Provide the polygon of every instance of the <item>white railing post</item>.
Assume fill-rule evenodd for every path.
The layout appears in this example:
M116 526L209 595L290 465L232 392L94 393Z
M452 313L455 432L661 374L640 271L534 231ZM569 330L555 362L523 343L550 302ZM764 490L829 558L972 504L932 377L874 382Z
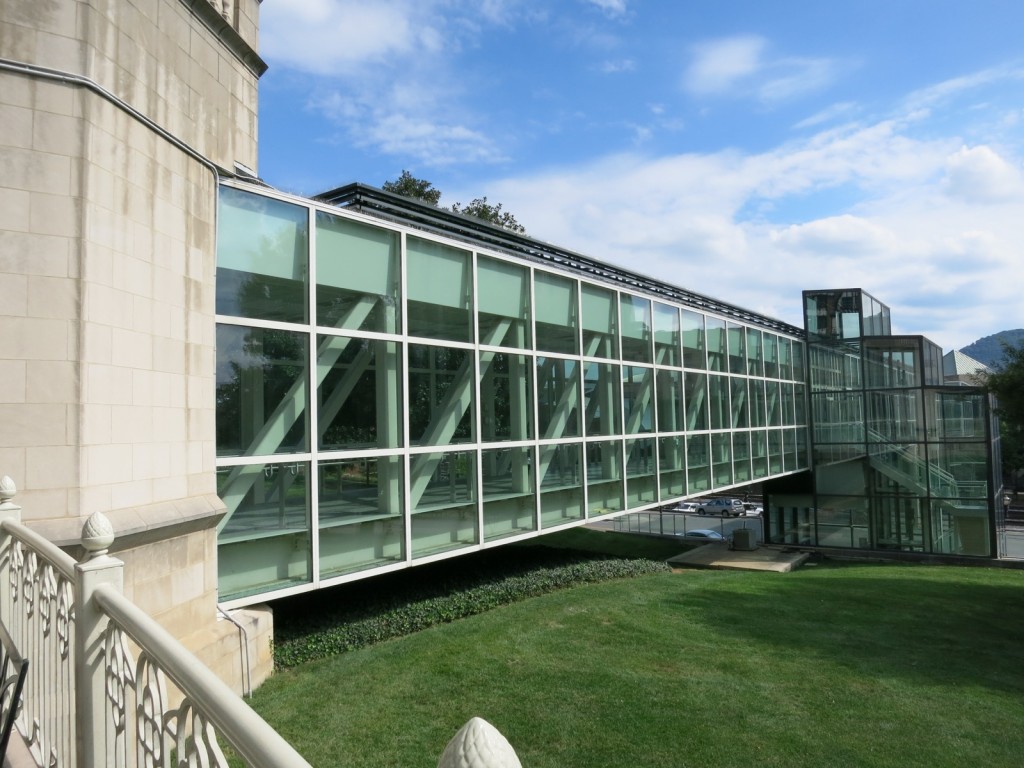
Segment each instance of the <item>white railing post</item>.
M82 561L75 566L76 574L75 598L76 626L75 660L76 692L75 713L76 721L78 768L99 768L113 764L113 744L107 745L106 700L106 664L104 642L107 619L91 598L99 586L109 584L119 592L123 589L123 562L106 554L114 538L113 528L105 516L96 512L85 522L82 533L82 545L86 552Z
M20 522L21 512L21 507L15 504L11 501L17 490L15 484L11 478L5 475L0 480L0 520L7 519L14 519Z

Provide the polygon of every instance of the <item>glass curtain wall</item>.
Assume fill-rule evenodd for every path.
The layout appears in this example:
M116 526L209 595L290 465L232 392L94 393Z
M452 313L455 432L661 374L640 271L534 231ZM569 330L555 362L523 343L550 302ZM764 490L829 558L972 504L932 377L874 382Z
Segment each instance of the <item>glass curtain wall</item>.
M809 344L810 403L813 426L814 497L805 502L809 517L800 539L821 546L980 556L992 556L991 436L987 432L987 397L974 387L942 387L939 366L942 351L922 336L890 336L889 309L862 290L804 292ZM782 409L795 408L798 425L803 419L801 387L782 384ZM783 459L801 463L799 429L791 452L784 434ZM778 348L778 364L784 367L791 358L795 374L799 363L781 344ZM788 540L786 530L772 526L782 541Z
M803 345L799 340L591 279L381 222L313 202L227 185L221 188L217 291L217 488L228 509L219 531L220 599L231 605L325 586L632 509L640 509L806 467L808 452L801 449ZM946 453L935 470L950 471L962 463L958 454Z

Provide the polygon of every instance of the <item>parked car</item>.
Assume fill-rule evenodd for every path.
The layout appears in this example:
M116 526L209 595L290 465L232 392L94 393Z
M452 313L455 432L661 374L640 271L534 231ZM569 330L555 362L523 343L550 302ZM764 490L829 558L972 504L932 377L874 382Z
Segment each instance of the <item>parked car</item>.
M744 505L742 501L738 499L715 498L698 502L697 512L701 515L712 514L738 517L744 515L745 511Z
M745 511L745 515L750 516L760 516L763 512L763 507L759 505L751 503L744 503Z
M724 541L725 537L720 533L716 531L708 529L695 529L685 532L684 537L708 540L711 541Z
M697 505L692 502L682 502L675 505L672 509L673 512L684 513L697 513Z

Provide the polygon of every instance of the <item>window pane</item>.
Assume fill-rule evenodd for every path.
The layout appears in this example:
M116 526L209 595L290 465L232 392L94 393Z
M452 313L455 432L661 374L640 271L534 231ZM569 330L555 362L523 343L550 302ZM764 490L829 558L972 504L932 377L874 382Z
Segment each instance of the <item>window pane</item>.
M655 359L657 364L671 366L682 366L680 349L681 339L679 312L675 307L654 302L654 325Z
M308 451L307 428L307 335L285 331L226 325L217 325L217 393L216 426L217 454L221 456L264 455Z
M413 455L410 460L411 532L413 557L420 557L472 545L477 542L476 482L475 453L470 451L456 451Z
M686 430L708 430L707 379L707 374L693 373L686 371L684 376L686 407Z
M657 480L655 467L654 446L654 438L643 438L634 440L627 440L626 446L627 508L632 508L657 501Z
M539 446L539 474L540 482L542 527L547 528L584 518L582 476L582 444L564 444Z
M746 372L746 355L745 346L746 336L744 327L733 323L727 323L727 330L729 359L729 372L736 374L742 374Z
M662 432L670 432L683 431L684 425L683 372L673 370L657 369L656 378L657 390L657 412L658 430Z
M750 400L750 425L753 427L762 427L767 425L767 419L765 386L766 382L761 379L750 379L748 382L748 389Z
M532 358L517 354L482 352L480 356L481 402L481 438L482 442L527 440L533 438Z
M531 347L530 328L530 306L529 273L525 267L480 257L478 261L479 311L480 344L521 348Z
M708 382L709 386L708 396L710 415L710 429L723 429L728 426L730 418L729 393L730 383L728 377L716 375L708 375Z
M578 321L577 282L557 275L537 271L535 275L534 291L536 306L536 344L538 350L570 354L578 354Z
M571 360L538 357L537 362L537 378L538 422L539 436L543 439L555 439L580 436L580 393L577 363Z
M652 361L652 353L651 349L652 335L651 301L639 297L623 294L620 299L622 323L622 360L648 363Z
M403 463L401 457L389 457L320 461L318 474L319 494L319 564L321 577L325 578L405 560L404 543L405 518L403 512Z
M733 464L734 468L735 482L739 483L751 480L750 442L750 435L746 432L737 432L733 434Z
M731 379L731 418L730 423L732 428L745 428L749 425L748 420L747 379L736 377Z
M685 454L685 438L681 436L659 438L658 442L659 450L659 470L660 498L664 500L685 495L686 491Z
M408 298L408 331L410 335L467 342L472 340L471 306L472 302L471 258L468 252L437 243L409 236L407 240Z
M732 442L730 433L716 433L711 435L711 445L713 464L713 478L715 487L721 487L733 484L731 458Z
M684 366L688 368L705 369L707 365L705 352L706 346L706 340L704 322L704 315L684 309L682 313L683 352Z
M317 324L339 328L392 333L398 333L400 305L399 236L396 232L316 211L317 305Z
M588 516L598 516L623 509L623 497L622 445L620 441L603 441L586 444L587 458L588 509Z
M308 501L308 463L256 464L222 468L217 471L218 494L225 503L227 510L218 539L218 563L219 595L225 599L265 592L311 581L311 543Z
M483 497L484 540L489 541L536 529L533 469L532 459L533 449L529 447L518 447L482 451L481 464Z
M688 490L690 494L696 493L707 490L711 487L711 465L709 447L709 437L705 434L691 435L687 437L687 462Z
M768 449L767 434L763 431L751 432L751 453L753 462L753 473L755 478L762 478L767 476L769 467L768 464Z
M626 434L634 434L652 432L654 428L654 415L653 404L654 396L653 369L639 366L623 366L623 392Z
M778 337L769 333L765 333L763 337L764 351L764 364L765 376L768 378L778 378L779 374L778 357Z
M584 388L587 436L608 436L621 434L621 399L620 394L621 374L619 365L610 363L586 362L584 366Z
M713 317L706 317L708 359L708 369L714 371L727 371L727 364L726 357L727 349L726 324L724 320Z
M220 192L217 253L216 310L218 314L300 323L308 321L306 280L308 273L308 212L306 208L222 186Z
M409 363L409 419L410 439L413 445L441 445L455 443L473 442L473 407L474 389L473 354L467 350L414 344L410 344L408 353Z
M619 359L618 351L616 295L613 291L584 283L581 288L583 335L583 355L589 356Z
M345 337L319 336L318 340L317 361L317 399L319 438L318 443L321 450L347 450L373 448L396 448L402 446L402 384L400 350L398 343Z
M763 362L762 335L761 331L751 328L746 328L747 371L750 376L763 376Z

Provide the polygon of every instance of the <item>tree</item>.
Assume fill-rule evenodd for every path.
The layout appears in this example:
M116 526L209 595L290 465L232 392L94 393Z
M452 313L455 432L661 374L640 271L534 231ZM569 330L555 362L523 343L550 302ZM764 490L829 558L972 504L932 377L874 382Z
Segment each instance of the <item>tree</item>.
M1000 429L1004 476L1016 478L1017 473L1024 469L1024 340L1015 345L1003 343L1003 359L981 382L985 388L997 397L997 406L996 411L1000 418Z
M525 233L525 227L519 224L515 218L509 211L502 212L502 204L492 205L488 203L486 196L476 199L463 207L457 202L450 207L453 212L475 217L513 232L520 233Z
M432 205L437 205L441 196L441 191L433 187L431 182L413 177L409 171L403 169L399 179L385 182L381 187L384 191L424 201Z
M447 209L455 213L474 217L516 233L525 234L525 227L519 224L512 213L502 210L502 204L491 205L486 196L474 200L465 206L457 202ZM432 205L438 205L442 193L426 180L417 178L404 169L398 179L384 182L382 189L388 192L423 201Z

